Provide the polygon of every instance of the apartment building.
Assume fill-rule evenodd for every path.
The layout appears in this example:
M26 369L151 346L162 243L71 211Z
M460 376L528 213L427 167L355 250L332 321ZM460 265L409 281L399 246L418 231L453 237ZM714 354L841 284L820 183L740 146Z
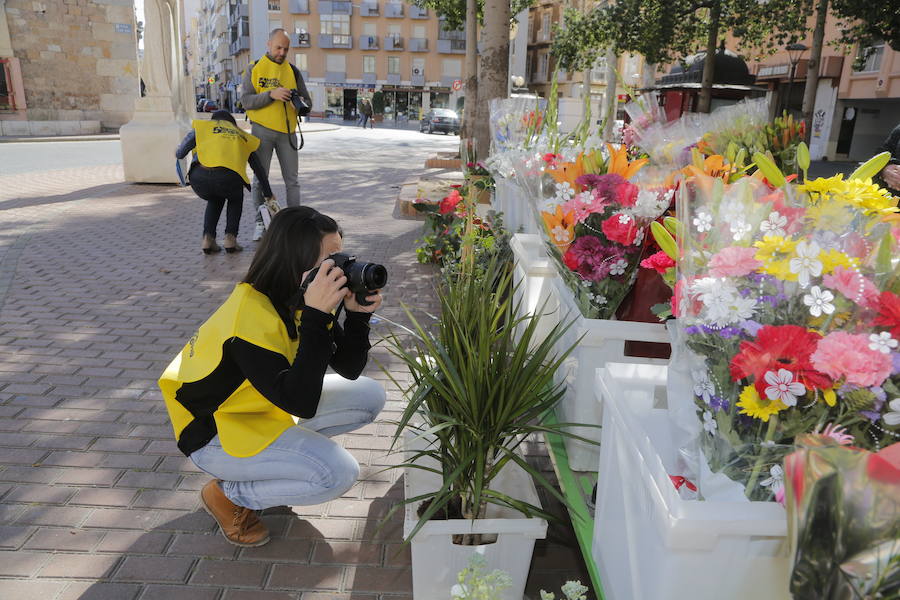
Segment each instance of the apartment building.
M431 11L397 1L367 0L352 2L344 0L233 0L229 8L229 47L232 58L231 78L237 78L248 65L264 54L268 33L275 28L285 28L291 39L290 59L302 73L312 96L314 112L345 119L355 119L358 100L379 90L383 92L386 120L418 119L421 114L433 107L457 108L463 92L460 88L464 78L465 33L461 31L443 31L441 20Z

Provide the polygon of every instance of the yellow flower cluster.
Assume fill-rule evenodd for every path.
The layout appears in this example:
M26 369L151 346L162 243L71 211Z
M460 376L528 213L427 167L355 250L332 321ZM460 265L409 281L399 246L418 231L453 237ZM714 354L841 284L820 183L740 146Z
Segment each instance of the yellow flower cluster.
M754 385L747 385L741 393L737 406L741 408L740 413L767 422L771 416L780 412L788 408L780 399L770 400L767 398L761 398Z

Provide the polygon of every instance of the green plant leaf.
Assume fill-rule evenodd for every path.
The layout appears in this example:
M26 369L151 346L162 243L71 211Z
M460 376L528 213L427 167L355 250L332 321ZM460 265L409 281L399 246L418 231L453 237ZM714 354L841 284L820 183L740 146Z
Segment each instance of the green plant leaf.
M865 180L873 177L882 170L887 165L891 158L890 152L883 152L874 156L857 168L847 179L854 179Z
M797 164L804 173L808 171L811 162L809 150L805 142L801 142L797 145L796 156Z

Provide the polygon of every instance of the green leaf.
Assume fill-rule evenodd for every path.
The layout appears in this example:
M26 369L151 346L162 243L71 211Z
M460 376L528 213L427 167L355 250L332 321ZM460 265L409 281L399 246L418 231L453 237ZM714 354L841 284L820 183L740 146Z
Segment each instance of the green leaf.
M663 223L665 227L671 234L677 238L683 235L683 227L680 221L674 217L668 216L663 219Z
M810 164L810 155L809 150L805 142L800 142L797 146L797 164L804 172L808 171Z
M891 154L888 152L883 152L874 156L857 168L847 179L857 179L862 180L871 179L885 167L891 159Z
M772 160L762 153L757 152L753 154L753 159L759 169L773 187L780 188L785 185L785 177Z

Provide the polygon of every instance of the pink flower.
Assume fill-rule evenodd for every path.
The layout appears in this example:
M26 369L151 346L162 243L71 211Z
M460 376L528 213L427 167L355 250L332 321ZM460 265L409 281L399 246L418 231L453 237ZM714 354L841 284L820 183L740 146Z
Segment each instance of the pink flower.
M612 266L624 257L623 250L611 247L604 246L600 239L594 236L583 236L576 239L576 240L563 256L563 260L566 265L585 279L593 281L601 281L609 276Z
M838 291L848 299L864 307L868 307L877 301L879 292L875 285L868 279L855 271L839 265L834 270L832 274L825 275L823 279L824 286Z
M664 252L660 251L643 260L640 264L641 267L655 270L661 274L665 274L668 269L675 267L675 261Z
M880 385L892 372L893 364L890 355L869 348L869 337L864 334L851 334L841 331L830 333L819 341L816 350L811 356L811 361L814 368L836 380L844 377L848 383L865 387Z
M624 246L628 246L632 244L636 237L638 228L633 217L623 213L616 213L601 223L601 227L603 232L610 241L619 243Z
M815 433L832 439L840 445L846 446L851 445L854 440L854 436L847 432L846 428L837 424L830 423L822 430L816 429Z
M626 181L615 186L615 199L618 204L625 207L630 207L634 206L637 200L639 192L638 186L630 182Z
M709 262L710 270L710 274L714 277L743 276L754 272L764 264L755 258L756 248L738 247L726 247L719 251Z

